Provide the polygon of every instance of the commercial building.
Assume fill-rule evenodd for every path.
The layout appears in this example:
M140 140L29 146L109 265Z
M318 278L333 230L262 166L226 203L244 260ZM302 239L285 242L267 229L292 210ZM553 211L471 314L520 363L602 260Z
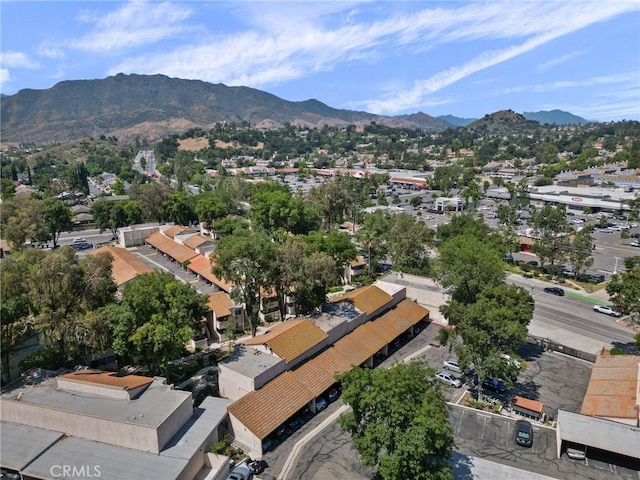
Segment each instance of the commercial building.
M133 375L119 376L115 373L84 369L13 389L0 397L0 433L2 441L1 468L18 472L25 478L45 479L70 478L82 471L85 477L119 480L126 478L192 479L207 466L206 456L210 445L224 436L228 431L227 407L231 402L224 399L209 397L194 411L191 393L175 390L162 379Z
M638 193L631 191L627 191L623 188L587 187L573 187L556 185L534 187L532 185L529 189L529 197L531 201L536 201L545 203L562 204L566 205L569 210L583 210L588 207L594 212L603 211L615 212L623 210L630 210L629 202L638 197Z
M633 461L640 467L640 357L633 355L603 355L598 357L594 366L580 413L576 413L559 410L558 414L557 439L558 457L562 454L568 446L578 445L585 450L588 457L590 451L596 454L606 453L615 456L620 456L623 462Z

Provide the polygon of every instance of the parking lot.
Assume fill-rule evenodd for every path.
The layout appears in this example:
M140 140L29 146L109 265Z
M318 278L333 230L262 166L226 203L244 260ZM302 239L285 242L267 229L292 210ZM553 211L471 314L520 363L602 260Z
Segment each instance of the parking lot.
M443 385L445 396L452 403L449 418L450 424L454 430L455 450L464 454L560 479L623 479L638 478L638 470L632 465L622 466L618 460L614 463L607 457L577 461L569 459L566 455L556 459L556 443L555 430L541 425L534 425L534 443L532 448L519 447L514 442L515 418L471 409L455 404L460 403L467 387L457 389ZM562 354L543 351L534 344L526 344L520 352L526 362L526 367L520 375L511 391L502 398L506 401L513 393L545 403L546 414L555 419L558 408L575 412L579 412L591 371L591 364ZM373 472L361 465L358 455L348 435L343 432L337 422L333 422L304 446L288 478L304 480L332 480L338 478L346 480L369 480ZM385 368L408 357L424 361L436 371L441 370L442 362L452 356L446 347L439 346L436 339L440 327L432 324L402 346L380 364L379 368ZM316 426L339 408L342 403L339 399L299 429L285 437L280 445L264 456L270 466L259 478L266 480L275 480L294 445Z

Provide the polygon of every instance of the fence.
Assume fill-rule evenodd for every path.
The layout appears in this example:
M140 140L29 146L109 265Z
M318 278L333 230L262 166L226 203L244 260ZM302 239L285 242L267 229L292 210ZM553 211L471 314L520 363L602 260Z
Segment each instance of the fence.
M548 338L545 338L529 335L527 341L536 345L544 351L554 351L562 353L594 363L599 355L590 353L560 344Z

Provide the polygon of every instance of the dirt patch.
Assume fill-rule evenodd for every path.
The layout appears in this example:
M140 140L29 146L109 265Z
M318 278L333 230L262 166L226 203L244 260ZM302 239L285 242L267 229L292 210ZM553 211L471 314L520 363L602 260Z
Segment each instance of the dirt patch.
M181 150L194 151L198 151L209 146L209 140L203 136L199 138L189 138L183 139L179 141L179 149Z

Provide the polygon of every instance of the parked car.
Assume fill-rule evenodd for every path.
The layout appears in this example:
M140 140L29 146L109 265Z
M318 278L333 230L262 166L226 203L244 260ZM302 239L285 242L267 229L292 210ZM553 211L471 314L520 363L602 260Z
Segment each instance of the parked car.
M599 230L600 232L605 233L613 233L615 230L611 227L607 227Z
M573 448L571 447L566 449L566 453L569 458L576 460L585 460L586 456L586 452L584 449L578 448Z
M232 469L228 476L227 475L227 480L250 480L253 476L248 466L244 464L240 464Z
M331 387L333 388L329 389L327 396L328 397L328 401L331 402L336 401L339 396L339 391L338 387Z
M533 443L533 428L531 423L525 420L518 420L516 423L516 427L515 440L516 444L521 446L528 447L532 447Z
M565 294L564 289L563 289L559 287L546 287L542 290L546 293L548 293L559 296L564 296Z
M615 317L620 317L621 315L620 313L613 310L611 306L605 305L595 305L593 308L594 311L600 313L606 314Z
M537 267L540 265L538 261L536 260L529 260L531 261L527 261L526 264Z
M640 231L639 233L635 233L631 234L631 238L640 238Z
M443 371L443 372L436 373L435 378L456 388L461 388L462 386L462 382L451 374Z
M327 404L328 406L326 399L323 397L318 397L316 400L315 404L316 408L316 411L319 412L327 408Z
M632 241L629 245L635 247L640 247L640 242L636 241Z
M457 361L458 360L448 359L450 360L445 360L443 363L443 368L455 372L460 373L461 371L460 367Z
M592 283L601 283L605 281L605 277L604 274L589 273L579 274L578 279L580 281Z
M92 244L77 242L79 243L73 243L70 245L72 249L77 250L81 250L90 249L92 248Z
M286 426L283 424L276 428L276 429L274 433L274 436L278 439L283 437L286 433Z
M567 276L573 277L576 273L574 269L569 267L564 267L561 271L562 275Z
M507 390L506 385L502 381L489 376L487 376L483 382L483 388L501 394L505 393Z

